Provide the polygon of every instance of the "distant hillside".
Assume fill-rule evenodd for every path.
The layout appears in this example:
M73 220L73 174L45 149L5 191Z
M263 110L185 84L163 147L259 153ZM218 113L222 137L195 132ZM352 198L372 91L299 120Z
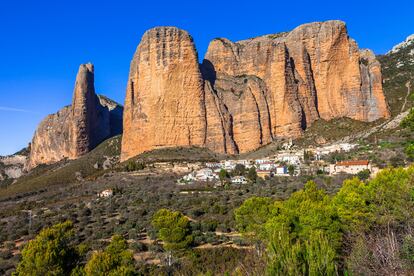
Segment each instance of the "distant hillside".
M410 95L414 90L414 35L408 37L405 41L397 45L390 51L387 54L377 57L382 65L382 71L384 83L384 90L392 115L394 116L411 107L412 105L408 99Z
M14 182L18 178L24 174L24 168L29 152L28 148L25 148L11 155L7 156L0 156L0 187L4 187Z

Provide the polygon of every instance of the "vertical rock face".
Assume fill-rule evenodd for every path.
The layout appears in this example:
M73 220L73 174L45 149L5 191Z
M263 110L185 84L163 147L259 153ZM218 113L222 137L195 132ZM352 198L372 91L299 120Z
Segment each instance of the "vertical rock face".
M207 127L206 132L206 142L205 146L212 150L216 152L233 154L237 154L238 150L234 142L233 137L233 119L229 112L227 108L217 94L217 93L212 87L210 82L205 82L205 97L206 119L206 123Z
M110 136L109 110L101 105L97 95L95 94L94 83L94 68L92 64L83 64L80 67L77 75L71 109L71 120L70 137L72 146L72 154L68 158L76 158L83 155L91 150L104 140Z
M121 159L124 160L151 149L176 146L205 145L206 119L204 100L203 81L198 66L197 54L192 39L188 33L173 27L160 27L149 30L145 33L131 63L125 104L124 125L124 130Z
M32 141L27 167L29 170L41 164L48 164L56 162L66 158L75 159L90 151L107 138L122 133L122 116L118 115L120 109L122 114L122 107L118 106L108 99L103 97L99 97L95 94L94 83L94 69L92 64L84 64L80 66L76 79L73 97L72 105L64 108L54 114L48 116L41 122L36 131Z
M383 93L382 80L381 67L380 63L376 58L373 52L365 49L360 51L360 55L361 59L360 66L362 81L361 89L364 95L363 103L364 109L363 108L362 118L358 118L361 120L368 121L375 121L376 119L389 116L387 102Z
M343 117L364 121L371 121L389 117L388 107L382 91L381 68L373 53L359 50L356 42L349 38L345 24L339 20L302 25L288 33L264 36L237 42L222 38L213 40L210 44L203 63L198 67L196 53L191 37L184 31L169 27L155 28L145 33L131 63L125 107L122 159L127 159L145 151L161 147L188 146L204 146L221 153L237 154L254 150L280 137L299 137L307 127L320 118L327 120Z
M367 86L360 86L369 73L360 69L360 65L362 60L358 47L355 41L349 38L345 23L338 21L328 21L321 23L306 24L295 29L286 36L286 43L290 54L296 65L297 79L308 79L307 83L307 87L314 87L316 93L304 93L306 98L312 98L316 96L317 109L320 117L326 120L342 117L347 117L358 120L367 121L372 121L389 116L389 112L386 104L385 98L378 99L378 112L371 112L370 107L365 104L366 97L370 94L370 90L375 86L377 91L382 95L382 82L380 76ZM373 64L376 56L371 56L371 60ZM367 112L370 112L372 116L366 117Z
M218 78L215 82L215 87L212 93L216 97L220 107L220 114L225 114L230 124L224 124L226 146L226 150L218 150L223 153L228 152L234 153L251 151L271 142L272 140L270 125L269 111L265 93L267 93L264 83L260 79L253 77L248 77L228 78ZM211 140L211 130L216 129L207 118L207 139ZM217 151L214 144L221 144L217 140L213 145L207 144L210 149ZM207 115L213 112L206 105Z
M46 164L53 163L72 156L72 150L70 141L71 115L71 107L67 106L56 113L48 116L39 124L32 140L30 153L27 167L29 170L41 164Z
M298 100L298 87L295 81L294 76L293 65L291 61L285 43L278 37L274 38L261 37L234 43L226 39L219 39L213 40L210 44L204 61L202 66L207 68L202 71L210 70L209 76L214 75L218 78L225 76L228 78L242 76L250 76L255 77L263 81L265 85L267 102L270 114L272 133L276 135L299 136L302 132L301 124L302 118L302 114L300 104Z
M215 82L214 78L221 78L224 74L227 78L245 75L256 76L265 82L268 93L267 98L271 121L272 136L277 137L284 136L297 137L316 120L320 118L327 120L344 117L365 121L374 121L381 118L390 117L386 101L383 95L380 66L372 53L368 59L366 51L360 52L355 42L349 38L345 24L340 21L326 21L328 22L305 24L288 33L264 36L234 43L226 39L215 39L210 44L203 65L209 73L205 74L209 81ZM369 60L369 65L362 65L363 60Z

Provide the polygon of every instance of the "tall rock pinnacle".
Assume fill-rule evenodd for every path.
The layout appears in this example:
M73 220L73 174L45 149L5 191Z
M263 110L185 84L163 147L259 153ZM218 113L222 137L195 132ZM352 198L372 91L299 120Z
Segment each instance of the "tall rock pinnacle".
M76 158L88 152L97 146L101 142L110 135L109 118L108 110L101 106L98 98L95 93L94 82L94 66L91 64L81 64L76 79L71 110L72 120L72 124L70 136L72 140L73 148L72 154L69 158Z
M76 79L73 97L72 105L64 108L54 114L48 116L41 122L36 131L31 144L31 149L27 168L31 169L41 164L48 164L56 162L66 158L71 159L75 159L90 151L106 139L122 132L122 115L119 114L122 108L118 106L114 107L112 102L95 94L94 83L94 68L92 64L82 64L79 69Z

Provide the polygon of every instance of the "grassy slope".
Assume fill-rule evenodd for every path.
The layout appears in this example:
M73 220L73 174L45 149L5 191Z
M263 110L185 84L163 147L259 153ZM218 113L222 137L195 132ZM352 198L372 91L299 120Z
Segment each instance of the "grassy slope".
M328 143L336 141L353 133L361 132L378 124L381 121L369 123L358 121L347 118L340 118L329 121L319 120L315 122L304 132L304 136L294 141L294 145L303 146L315 145L317 138L322 138ZM276 141L253 152L243 154L238 157L241 158L246 158L251 159L260 158L276 154L281 149L281 145L286 141Z
M0 189L0 198L2 198L20 193L25 193L32 192L56 185L65 185L76 182L79 175L84 178L88 177L102 170L94 168L95 163L101 166L106 159L105 156L112 157L120 155L120 148L121 136L117 136L105 141L92 151L86 155L76 160L66 161L62 161L56 164L40 166L32 171L31 173L21 178L15 183L7 188Z
M21 178L15 183L5 188L0 189L0 200L18 194L31 193L42 190L49 188L47 187L66 185L77 182L79 177L93 179L101 175L106 171L102 169L102 163L106 160L105 156L110 157L119 157L121 144L121 136L117 136L104 142L95 149L81 158L74 160L66 160L50 165L42 165L33 170L31 173ZM133 161L146 163L163 162L196 161L216 161L224 157L216 154L207 149L192 147L190 148L168 148L155 150L141 154L115 167L114 170L122 171L126 163ZM99 164L99 168L94 168L95 164Z
M158 149L146 152L145 152L122 163L121 166L131 161L141 162L145 163L164 162L194 161L202 161L206 162L211 161L216 161L225 158L225 156L217 154L208 149L196 147L176 147L172 148L168 148Z

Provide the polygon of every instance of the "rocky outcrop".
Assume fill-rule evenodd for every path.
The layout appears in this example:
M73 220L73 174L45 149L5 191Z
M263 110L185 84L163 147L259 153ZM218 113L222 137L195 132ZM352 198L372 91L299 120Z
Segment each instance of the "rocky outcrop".
M372 53L359 50L356 42L349 38L345 24L339 20L319 23L305 24L288 33L264 36L237 42L222 38L216 39L211 42L202 65L198 68L196 51L190 36L184 31L169 27L155 28L145 33L131 63L125 107L122 159L127 159L145 151L161 147L188 146L194 145L207 147L216 152L234 154L252 151L280 137L298 138L317 119L329 120L342 117L369 122L391 116L382 90L381 68Z
M265 82L268 90L268 97L273 136L280 136L299 137L304 129L320 118L327 120L344 117L365 121L371 121L390 116L382 90L381 76L377 74L379 64L375 61L375 57L371 57L371 66L369 70L361 69L360 65L365 57L361 55L355 42L349 38L345 24L340 21L328 21L321 23L305 24L288 33L264 36L234 43L226 39L216 39L210 43L203 65L209 70L207 77L224 75L231 77L246 75L256 76ZM369 96L375 90L375 96ZM365 82L368 78L372 82Z
M41 164L48 164L57 162L63 159L72 157L72 144L70 139L71 117L71 107L67 106L57 112L57 113L49 115L41 122L37 128L31 143L31 149L27 169L29 170Z
M36 131L32 141L27 168L31 169L41 164L48 164L56 162L66 158L75 159L89 152L106 139L118 134L122 133L122 107L103 97L99 97L95 94L94 81L94 68L92 64L84 64L79 67L74 90L72 105L65 107L56 113L48 116L41 122Z
M334 118L347 117L357 120L372 122L379 119L389 117L389 111L386 104L385 98L378 99L377 111L374 112L366 101L372 89L379 89L379 93L383 94L382 89L382 81L381 77L372 79L374 81L367 86L361 85L367 77L368 72L361 70L360 65L363 61L364 57L360 54L358 47L355 41L349 38L345 23L340 21L326 21L328 22L308 24L298 27L286 36L286 43L292 58L295 62L298 75L302 78L310 73L313 77L316 94L317 109L320 117L326 120L330 120ZM376 56L372 56L373 63ZM366 115L370 112L370 116Z
M362 118L357 118L364 121L374 121L382 117L388 117L389 113L383 111L388 111L388 107L384 92L383 92L381 68L380 62L376 58L374 53L370 50L360 50L360 66L362 82L361 86L361 90L365 92L363 94L364 96L363 101Z
M6 156L0 156L0 184L1 186L3 180L16 179L20 177L24 174L24 167L27 162L27 149L24 149L12 155Z
M124 124L124 130L122 146L122 160L127 159L145 151L158 148L178 146L205 146L206 118L204 102L203 81L198 66L198 58L192 39L188 33L173 27L160 27L149 30L145 33L137 49L131 64L125 103Z
M241 152L246 152L254 150L272 141L269 112L266 96L266 91L265 84L259 79L255 77L249 77L227 78L225 76L216 79L214 89L207 81L206 94L207 132L206 134L207 140L206 146L217 152L235 154ZM211 106L209 98L214 98L215 102L215 106ZM221 126L219 122L223 122Z
M123 131L123 106L120 105L116 102L102 95L98 95L99 101L102 106L108 108L109 112L110 137L112 137L121 134Z

